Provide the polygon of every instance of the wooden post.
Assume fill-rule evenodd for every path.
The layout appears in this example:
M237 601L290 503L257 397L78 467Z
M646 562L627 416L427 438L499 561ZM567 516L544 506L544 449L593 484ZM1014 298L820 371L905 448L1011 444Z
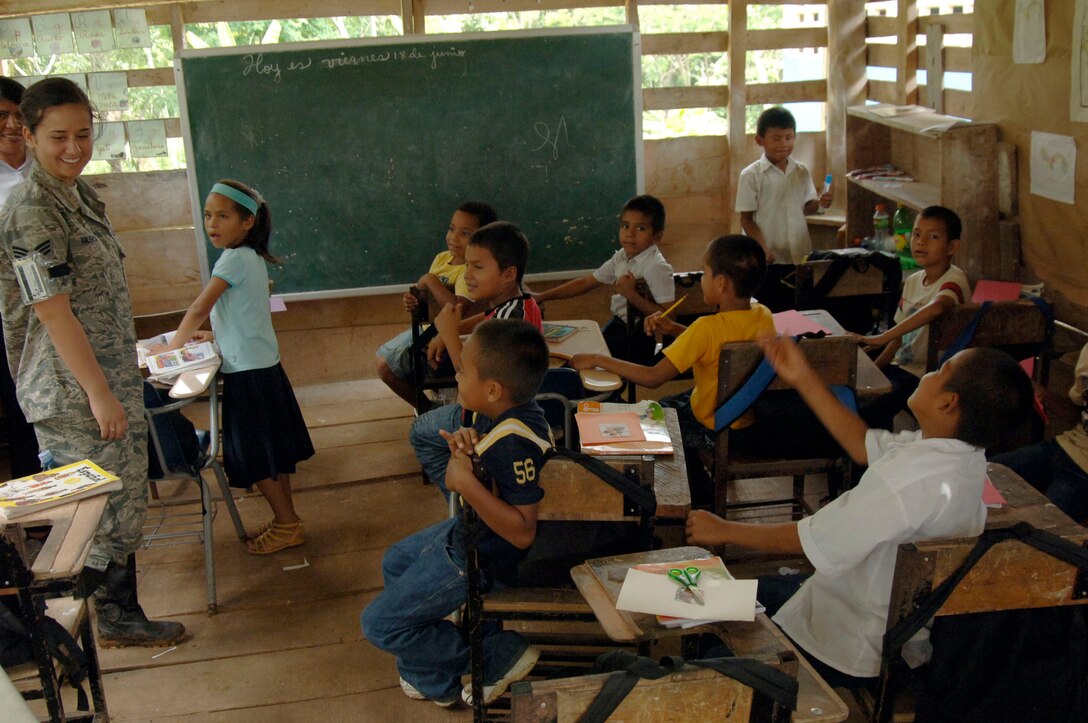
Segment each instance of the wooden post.
M727 195L724 201L723 217L732 219L730 225L734 232L740 231L740 218L734 214L736 180L743 167L746 149L746 118L747 90L745 74L747 45L747 0L731 0L728 5L729 15L729 87L728 121L729 165L727 171L731 181L725 187L735 190L733 194Z
M640 26L638 8L638 0L625 0L625 15L627 23L634 26L637 30Z
M828 4L828 65L826 141L827 171L834 174L833 188L837 201L834 206L846 208L846 147L849 140L846 133L846 111L850 106L864 104L867 82L865 72L866 57L865 0L838 0Z
M422 0L401 0L401 14L403 30L404 35L419 34L425 34L425 16Z
M185 49L185 41L184 20L183 7L179 4L171 5L171 19L170 23L173 48L175 54L179 51Z
M943 96L943 75L944 71L943 60L943 27L939 25L930 25L926 31L926 42L927 104L938 113L944 113Z
M918 58L917 36L918 32L918 14L916 0L899 0L897 14L897 45L899 53L897 61L896 92L896 103L901 104L913 104L918 102L917 78Z

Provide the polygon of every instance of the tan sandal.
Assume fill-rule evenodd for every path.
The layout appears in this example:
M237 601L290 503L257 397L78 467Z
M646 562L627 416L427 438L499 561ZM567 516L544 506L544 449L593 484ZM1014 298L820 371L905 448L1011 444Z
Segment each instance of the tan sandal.
M252 554L259 555L271 554L287 548L299 546L305 543L305 537L302 520L298 522L287 524L273 523L270 528L258 537L247 542L247 551Z
M267 533L275 524L275 519L273 518L259 527L253 532L247 532L246 537L246 541L252 541Z

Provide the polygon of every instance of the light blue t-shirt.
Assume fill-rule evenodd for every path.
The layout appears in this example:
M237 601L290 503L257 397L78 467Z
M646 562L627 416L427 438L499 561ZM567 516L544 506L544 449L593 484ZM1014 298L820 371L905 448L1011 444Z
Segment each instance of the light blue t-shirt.
M216 302L211 313L211 323L223 357L222 370L227 373L266 368L279 363L278 345L272 324L269 303L268 275L265 261L251 247L238 247L224 250L213 269L212 275L225 280L230 286Z

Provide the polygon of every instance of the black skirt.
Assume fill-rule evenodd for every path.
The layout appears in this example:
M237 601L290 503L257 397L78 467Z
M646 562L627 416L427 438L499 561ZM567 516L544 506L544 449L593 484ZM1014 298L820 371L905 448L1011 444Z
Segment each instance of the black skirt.
M247 488L260 481L295 472L296 463L310 458L315 452L300 409L287 376L279 362L273 367L223 374L223 440L224 468L231 486Z

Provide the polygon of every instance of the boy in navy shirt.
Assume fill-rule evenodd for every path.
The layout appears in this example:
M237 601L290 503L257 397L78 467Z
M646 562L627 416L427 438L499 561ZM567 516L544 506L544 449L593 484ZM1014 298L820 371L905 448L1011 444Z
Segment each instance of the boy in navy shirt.
M481 438L472 427L441 431L451 450L444 477L447 490L458 492L485 525L477 549L485 590L493 581L512 581L516 564L525 556L536 535L537 506L544 493L536 484L551 447L549 427L542 411L534 400L548 366L548 347L539 331L523 320L484 320L462 348L457 376L461 405L494 421L489 433ZM430 700L443 708L455 704L459 697L471 705L471 687L461 687L461 677L470 671L470 648L460 629L446 618L467 600L465 530L459 516L431 526L393 545L384 555L382 566L385 589L362 613L363 634L376 647L396 655L401 688L411 699ZM529 674L540 654L515 631L487 631L484 638L485 704L500 696L510 684ZM470 455L478 455L477 474Z

